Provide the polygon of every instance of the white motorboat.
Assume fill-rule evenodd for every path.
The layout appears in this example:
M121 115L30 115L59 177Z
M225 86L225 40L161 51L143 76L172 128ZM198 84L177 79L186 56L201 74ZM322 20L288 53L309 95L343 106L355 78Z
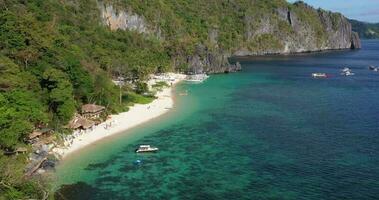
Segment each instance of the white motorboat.
M379 67L378 67L371 65L368 67L370 69L368 70L377 71L379 70Z
M351 71L351 69L346 67L341 70L341 75L348 76L356 75Z
M135 152L138 153L142 153L153 152L157 152L159 149L155 147L151 147L150 145L140 145L138 149L137 148Z
M346 72L342 72L341 75L348 76L352 76L356 74L351 72L352 71L348 71Z
M371 65L369 66L369 70L371 70L377 72L379 71L379 67L378 67Z
M315 78L326 78L329 76L325 73L312 73L312 77Z
M342 72L346 72L351 71L351 69L346 67L341 70Z

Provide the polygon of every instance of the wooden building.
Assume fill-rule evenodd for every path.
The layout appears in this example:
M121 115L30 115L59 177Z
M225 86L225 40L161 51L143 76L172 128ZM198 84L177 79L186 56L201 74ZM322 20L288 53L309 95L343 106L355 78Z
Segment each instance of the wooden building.
M106 107L93 104L86 104L82 106L81 111L81 115L85 118L90 119L94 119L99 118L101 114L105 111L105 108Z
M68 128L73 129L81 129L85 130L90 128L94 126L95 124L95 122L91 120L87 119L82 116L78 115L76 115L74 119L69 122Z
M34 143L38 141L41 137L46 137L50 136L53 132L53 130L49 128L43 128L45 129L34 130L30 135L29 133L28 139L27 137L29 143Z

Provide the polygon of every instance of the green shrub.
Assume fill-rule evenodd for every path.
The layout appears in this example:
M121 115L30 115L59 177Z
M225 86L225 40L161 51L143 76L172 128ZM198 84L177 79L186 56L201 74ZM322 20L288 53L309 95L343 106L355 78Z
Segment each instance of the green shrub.
M123 99L126 104L130 106L134 104L147 104L152 102L155 98L154 96L146 96L131 92L130 92L126 94Z
M158 81L160 82L156 82L153 86L152 84L152 88L158 91L162 91L163 88L168 87L170 86L166 83L168 82L162 81Z

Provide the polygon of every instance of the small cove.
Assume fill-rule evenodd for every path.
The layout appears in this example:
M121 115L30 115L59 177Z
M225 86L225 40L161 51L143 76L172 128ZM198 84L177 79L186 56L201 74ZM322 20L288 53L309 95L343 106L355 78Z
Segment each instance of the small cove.
M213 76L203 84L196 85L182 84L175 89L177 94L187 90L189 95L185 96L176 95L176 107L172 112L160 118L131 130L129 134L120 134L87 148L63 162L57 169L55 181L57 185L65 185L58 191L68 199L279 199L376 199L379 192L379 103L379 74L368 70L368 65L379 65L379 41L363 41L363 49L359 51L348 51L292 56L274 56L242 61L243 71L239 73ZM140 144L151 144L160 147L160 153L140 155L133 151ZM357 74L351 77L340 76L339 71L346 64ZM310 74L314 72L323 72L333 75L328 79L311 79ZM138 158L144 162L138 167L133 162Z

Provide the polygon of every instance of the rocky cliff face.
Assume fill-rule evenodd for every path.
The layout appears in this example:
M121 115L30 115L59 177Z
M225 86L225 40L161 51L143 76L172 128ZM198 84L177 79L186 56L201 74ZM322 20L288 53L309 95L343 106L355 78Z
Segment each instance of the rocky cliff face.
M299 3L291 7L277 8L273 15L263 16L261 20L257 20L252 16L246 16L245 21L247 42L254 42L258 38L264 36L274 38L269 41L276 43L274 46L266 45L266 48L249 48L249 46L239 49L232 54L235 56L246 56L272 54L285 54L305 52L310 52L326 50L349 49L356 49L361 47L359 37L352 30L351 25L347 19L340 14L330 12L322 10L317 10L303 3ZM297 10L302 9L301 13Z
M218 51L213 50L215 51L210 50L206 47L203 45L198 45L194 54L187 57L186 63L188 63L188 71L194 73L226 73L239 71L241 70L241 66L238 62L236 63L231 64L229 61L230 54L226 52L224 52L218 49Z
M362 48L360 38L358 33L357 32L353 32L352 34L351 41L351 49L358 49Z
M196 39L195 50L187 55L177 55L172 58L174 67L177 67L185 65L189 71L199 73L203 72L210 73L214 73L231 72L240 70L240 65L236 64L230 64L228 58L232 57L274 54L285 54L343 49L357 49L361 47L359 36L352 31L351 23L342 15L319 9L317 10L310 6L301 2L289 4L284 1L278 1L279 3L272 5L261 2L256 5L267 6L263 9L256 9L254 4L249 8L238 8L238 3L233 3L239 13L236 23L242 24L243 29L236 31L239 35L232 35L231 38L243 38L232 42L231 46L220 45L221 41L225 42L225 32L231 31L218 26L211 26L208 28L208 37L205 41L200 39ZM159 38L166 33L161 33L161 29L156 27L160 19L155 18L150 20L150 26L143 16L143 13L136 14L130 11L117 11L110 5L102 5L100 10L104 23L112 29L133 30L143 33L155 33ZM186 23L187 17L176 25ZM160 11L154 15L161 16ZM219 37L224 36L223 40ZM153 27L153 21L156 23Z
M112 5L100 4L99 3L99 8L101 12L101 17L103 21L103 23L110 27L111 30L118 30L116 29L127 30L136 31L140 33L149 33L151 32L148 27L147 23L146 23L144 18L134 13L123 10L116 10Z

